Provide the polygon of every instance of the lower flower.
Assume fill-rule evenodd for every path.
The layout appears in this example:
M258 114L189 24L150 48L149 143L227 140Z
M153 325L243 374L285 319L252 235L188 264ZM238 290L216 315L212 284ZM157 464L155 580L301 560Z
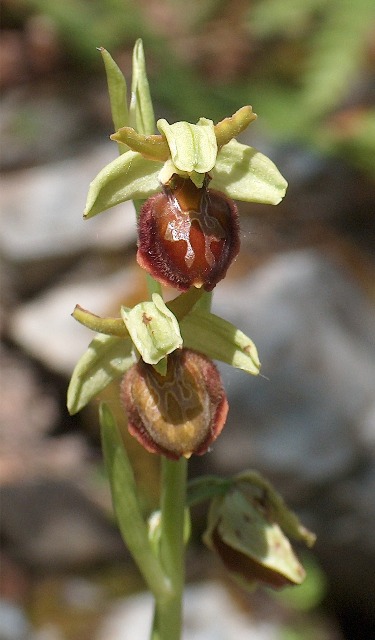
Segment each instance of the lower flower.
M228 403L219 372L212 361L200 353L188 349L176 350L168 356L167 374L163 376L156 371L152 365L147 364L142 360L131 367L125 375L121 384L121 395L128 417L128 430L148 451L164 455L172 459L177 459L182 456L189 457L194 453L198 455L204 454L223 429L228 411Z
M168 184L164 186L163 191L150 197L142 207L139 220L139 234L137 260L140 265L162 284L169 285L182 291L187 291L191 286L202 287L210 292L220 280L224 278L231 263L238 253L240 245L238 215L237 208L234 202L219 192L207 189L208 175L201 189L196 187L190 179L181 177L174 174Z

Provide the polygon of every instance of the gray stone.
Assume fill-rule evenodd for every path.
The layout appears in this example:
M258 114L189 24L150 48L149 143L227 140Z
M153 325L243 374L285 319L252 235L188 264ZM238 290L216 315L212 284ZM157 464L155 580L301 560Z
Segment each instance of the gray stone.
M74 273L54 287L25 304L18 307L10 317L9 330L12 339L26 351L53 371L70 376L77 361L94 337L94 333L74 320L71 315L77 303L98 315L120 315L120 302L135 291L138 283L136 270L130 269L116 272L108 276L102 276L95 279L88 275L87 279L78 281ZM116 305L116 311L111 310Z
M50 479L40 476L26 482L1 486L1 499L2 509L1 532L3 537L7 542L7 548L14 558L32 568L54 569L90 566L94 563L117 560L125 556L125 549L117 528L108 521L103 512L75 485L67 479Z
M229 393L230 411L228 425L215 445L213 455L220 467L227 470L252 465L295 483L297 491L344 474L355 465L374 437L375 425L372 421L375 384L375 317L373 307L351 278L316 250L287 253L276 257L249 277L218 288L214 300L217 313L230 320L251 337L257 345L262 363L262 378L247 377L241 372L225 367L223 371Z
M136 232L135 217L133 205L129 202L120 205L88 222L83 220L82 216L87 194L88 186L95 176L105 165L116 157L117 147L108 143L86 152L85 154L46 165L12 172L3 176L0 180L2 199L0 249L4 257L16 263L47 259L56 259L60 256L75 256L90 248L115 249L135 240Z
M253 620L238 608L225 589L218 583L206 583L199 585L191 585L185 590L184 605L184 628L182 640L246 640L250 637L254 640L276 640L280 638L279 627L276 622L261 619ZM95 640L131 640L145 638L149 636L151 626L153 605L151 594L140 594L115 604L95 637Z

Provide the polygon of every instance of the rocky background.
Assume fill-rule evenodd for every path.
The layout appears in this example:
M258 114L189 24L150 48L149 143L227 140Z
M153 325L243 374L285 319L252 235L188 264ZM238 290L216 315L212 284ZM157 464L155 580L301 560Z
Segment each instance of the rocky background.
M235 110L228 105L258 100L244 83L283 68L286 78L293 61L298 70L302 54L297 41L263 40L248 27L250 2L202 2L206 12L186 20L166 2L139 3L138 13L129 13L122 41L114 19L85 22L87 5L78 1L59 13L54 2L46 12L35 2L3 2L1 139L1 384L0 407L1 571L0 640L126 640L146 637L150 604L116 529L100 453L96 403L72 418L65 408L66 389L72 369L92 337L69 316L76 303L99 314L117 314L120 303L131 305L145 297L143 274L135 265L136 232L132 204L125 204L85 223L81 217L88 185L99 169L116 155L116 145L108 141L111 125L104 75L91 44L108 46L125 71L129 70L133 40L142 34L149 57L151 87L157 94L157 115L178 119L201 116L199 100L207 102L207 117L222 117ZM249 334L257 344L263 365L262 377L252 378L222 365L230 403L229 422L210 454L191 462L191 474L217 472L226 475L253 466L270 479L318 538L313 554L305 557L310 576L305 591L287 591L281 599L264 592L246 595L238 591L200 544L204 513L194 512L193 544L189 550L185 640L280 640L284 638L351 640L374 637L375 549L375 190L364 146L359 154L324 154L312 140L276 135L266 114L264 124L249 129L244 140L272 157L290 183L285 201L275 209L260 205L241 205L242 250L226 281L215 290L214 310ZM370 106L373 93L374 54L368 44L358 83L348 85L346 99L318 126L342 131L342 122L351 123ZM158 461L127 439L147 512L157 504ZM115 385L103 393L126 430ZM174 53L178 78L169 76L164 44ZM238 83L228 97L228 77ZM180 89L183 79L189 90L183 99ZM265 63L276 51L279 62ZM109 17L116 9L104 2Z

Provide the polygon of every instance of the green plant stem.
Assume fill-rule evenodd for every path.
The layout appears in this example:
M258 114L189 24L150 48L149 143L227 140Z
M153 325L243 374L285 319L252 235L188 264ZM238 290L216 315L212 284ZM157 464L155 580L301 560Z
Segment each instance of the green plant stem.
M152 640L180 640L182 628L182 604L185 576L185 556L184 529L187 471L187 460L183 457L177 461L172 461L162 456L161 495L161 524L160 557L164 570L170 581L173 594L169 597L161 600L156 599Z

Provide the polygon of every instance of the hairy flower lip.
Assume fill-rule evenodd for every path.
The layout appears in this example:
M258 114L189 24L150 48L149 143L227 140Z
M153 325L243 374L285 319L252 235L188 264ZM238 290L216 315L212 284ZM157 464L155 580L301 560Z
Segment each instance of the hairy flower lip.
M209 175L201 188L196 187L191 180L174 175L162 193L155 194L148 199L141 209L138 228L138 246L137 263L162 284L174 287L181 291L186 291L192 286L199 287L203 286L206 291L211 291L220 280L224 278L230 265L239 252L240 246L238 212L235 203L221 192L207 188Z
M181 349L168 356L168 371L166 376L161 376L149 365L140 360L125 374L121 384L121 398L128 417L128 430L146 450L177 460L182 456L189 457L193 454L203 455L223 429L228 411L228 403L219 372L213 362L204 355L189 349Z

